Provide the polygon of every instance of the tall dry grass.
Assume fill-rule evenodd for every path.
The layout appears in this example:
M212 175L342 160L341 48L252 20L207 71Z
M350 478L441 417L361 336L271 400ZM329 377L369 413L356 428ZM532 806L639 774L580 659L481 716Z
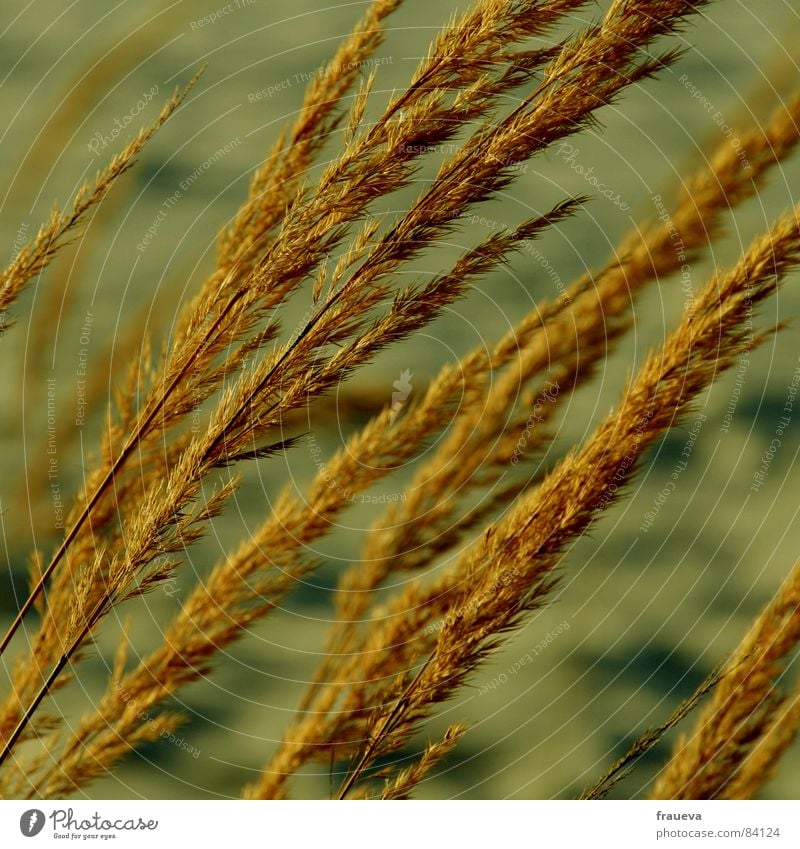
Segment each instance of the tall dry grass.
M108 616L125 614L126 605L186 570L191 548L231 505L240 483L236 469L291 451L297 437L287 425L386 349L414 336L529 241L581 211L584 198L566 198L508 230L494 233L432 278L413 274L414 260L443 243L468 215L512 184L520 165L596 123L602 108L680 59L674 38L707 4L698 0L615 0L599 20L586 24L594 6L581 0L479 0L442 30L402 91L366 121L376 77L359 70L383 42L384 28L402 0L374 0L327 66L309 85L299 114L256 169L242 207L220 234L214 266L188 301L160 351L148 341L114 377L114 402L55 551L31 557L30 589L0 645L12 681L0 707L0 792L6 796L64 796L84 790L133 750L178 728L184 717L167 706L178 691L214 670L214 662L321 566L314 549L359 494L403 464L415 463L410 498L387 508L364 539L362 559L341 574L324 656L281 742L243 792L249 798L283 798L293 777L310 763L346 763L335 797L407 798L469 730L457 721L409 763L393 758L534 612L551 603L568 562L564 555L627 491L649 447L684 420L716 378L776 329L751 330L752 315L800 263L799 209L789 209L728 268L711 275L666 338L631 376L616 406L585 439L536 476L506 473L527 466L553 439L549 427L576 389L590 381L631 325L634 305L643 291L701 255L725 230L725 215L758 192L800 140L800 95L740 133L738 151L725 142L683 184L666 216L640 224L622 239L609 264L576 280L553 302L541 303L492 345L480 345L444 367L402 411L386 406L352 434L301 495L287 488L259 525L196 581L156 648L130 662L127 632L122 638L103 691L87 715L67 718L52 707L52 697L73 681ZM797 732L798 704L776 684L799 633L795 572L724 669L585 795L602 796L641 755L705 699L694 733L682 738L653 788L658 798L747 797L756 794ZM178 120L196 76L63 212L56 212L0 276L0 313L12 312L24 288L43 273L166 119ZM388 221L375 212L382 200L413 187L421 164L442 148L452 151L404 210ZM281 329L282 310L299 302L306 313L289 339ZM338 150L317 172L309 171L332 143ZM200 407L207 411L200 427L187 426ZM136 322L128 351L137 348Z

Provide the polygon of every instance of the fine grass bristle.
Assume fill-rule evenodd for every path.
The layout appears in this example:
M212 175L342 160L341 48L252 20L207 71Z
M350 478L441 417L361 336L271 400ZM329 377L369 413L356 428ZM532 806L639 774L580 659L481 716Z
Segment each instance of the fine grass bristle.
M800 206L790 206L726 268L709 271L662 340L653 340L610 411L591 421L580 440L564 446L554 429L579 390L587 389L628 337L638 306L660 283L662 298L679 302L678 273L709 256L800 143L800 94L796 93L762 123L743 119L736 138L709 145L702 162L665 190L658 214L632 222L605 263L559 287L560 295L514 317L503 332L453 357L391 403L373 399L347 422L347 435L303 486L288 474L278 497L257 504L257 519L233 539L224 534L207 570L194 570L193 553L221 517L235 515L247 472L258 465L275 472L309 434L293 424L332 414L331 397L378 359L438 326L452 307L548 233L584 225L591 194L562 192L528 199L525 214L472 242L466 221L514 184L527 161L547 168L546 154L588 129L598 130L603 110L681 59L674 41L708 5L704 0L613 0L597 21L587 0L477 0L441 30L402 88L386 95L372 66L402 0L372 0L330 60L311 77L297 113L254 169L241 204L218 233L215 258L162 335L149 307L131 311L118 336L95 345L105 363L81 384L82 402L97 425L91 443L74 428L60 444L82 459L52 551L37 543L27 562L29 586L0 642L10 681L0 704L0 796L59 798L88 793L133 751L174 735L187 717L174 706L184 690L225 664L228 652L327 566L319 545L372 486L407 468L407 489L374 517L330 595L330 623L321 656L278 743L263 752L241 794L250 799L286 798L295 779L313 766L346 765L330 789L335 798L405 799L422 790L470 730L452 716L435 732L429 726L475 674L553 601L571 567L571 550L628 494L651 448L685 421L717 379L784 325L755 327L759 310L800 265ZM781 678L800 637L800 567L796 567L728 662L604 773L582 796L599 799L621 783L679 722L696 712L695 729L681 737L654 785L655 799L747 798L759 793L796 736L800 719L797 695ZM63 211L56 211L0 275L0 333L11 327L24 290L50 266L156 132L186 100L199 72ZM170 618L160 618L145 651L126 625L88 710L78 717L62 711L55 696L79 678L105 627L180 575L188 583ZM33 522L46 524L47 483L15 488ZM48 312L72 305L55 285L43 299ZM20 392L35 398L41 351ZM42 350L50 325L42 322L32 336ZM420 272L420 259L435 256L435 273ZM70 274L89 273L84 255Z

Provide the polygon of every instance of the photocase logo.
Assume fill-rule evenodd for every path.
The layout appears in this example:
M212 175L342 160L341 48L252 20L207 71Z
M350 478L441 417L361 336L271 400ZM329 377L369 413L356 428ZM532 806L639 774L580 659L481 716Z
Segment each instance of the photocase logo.
M39 834L45 825L45 815L41 810L35 809L30 809L22 814L20 821L20 829L23 835L29 837L33 837Z
M410 380L412 376L410 370L406 369L401 372L399 380L393 381L393 386L396 391L392 393L392 400L390 422L394 421L412 391L412 387Z

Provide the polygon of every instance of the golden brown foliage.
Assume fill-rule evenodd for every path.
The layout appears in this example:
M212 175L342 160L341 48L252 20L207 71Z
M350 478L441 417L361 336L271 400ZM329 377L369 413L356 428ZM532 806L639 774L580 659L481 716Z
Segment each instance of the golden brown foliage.
M533 460L552 440L548 428L576 389L589 380L629 329L634 301L649 285L678 271L724 231L724 215L755 194L800 141L800 95L740 135L738 149L725 142L683 184L660 219L633 227L605 266L574 281L557 300L540 303L491 346L480 345L444 367L402 411L386 406L349 437L300 495L287 486L258 526L193 585L156 648L130 665L125 631L103 692L87 715L68 725L47 703L70 680L107 617L185 569L192 547L230 505L240 480L231 470L287 452L300 437L287 435L287 426L387 348L416 334L531 240L579 213L584 198L567 198L466 250L431 278L414 273L414 260L443 243L471 212L513 183L517 166L594 124L599 110L679 57L658 45L707 4L701 0L614 0L602 18L551 43L554 28L573 24L586 0L479 0L442 30L404 88L368 123L375 74L362 74L400 0L374 0L306 93L299 114L256 169L241 207L219 237L214 267L182 309L166 343L128 340L129 363L113 375L114 401L53 555L31 557L32 587L0 645L5 653L35 608L40 618L12 666L10 690L0 705L0 792L6 796L67 796L109 772L128 752L177 728L183 717L165 706L179 690L213 671L214 661L321 565L312 545L329 532L358 495L405 463L416 463L408 500L388 506L365 539L361 558L341 575L325 654L282 742L243 793L250 798L283 798L294 775L310 762L349 761L336 798L408 798L466 732L459 722L402 765L390 760L533 612L550 603L570 547L624 494L650 446L683 420L716 378L773 331L751 331L752 313L800 263L800 207L787 212L727 271L712 274L666 338L629 379L618 406L548 469L531 471ZM692 737L683 740L655 786L658 798L739 797L754 794L796 734L800 710L775 684L800 634L797 568L723 671L631 749L585 796L601 796L624 777L632 764L716 687ZM57 212L0 276L0 313L4 314L31 279L42 272L155 132L183 102L196 76L63 212ZM376 210L383 200L414 185L419 167L447 147L437 171L401 213L387 218ZM295 329L281 326L282 311L292 303L307 309ZM338 152L316 171L323 149L335 144Z
M732 655L708 705L703 709L692 732L678 739L673 756L658 778L653 791L653 798L674 799L751 799L772 776L781 755L797 734L799 719L796 686L790 689L780 680L787 667L789 657L800 643L800 566L795 566L776 595L765 608Z

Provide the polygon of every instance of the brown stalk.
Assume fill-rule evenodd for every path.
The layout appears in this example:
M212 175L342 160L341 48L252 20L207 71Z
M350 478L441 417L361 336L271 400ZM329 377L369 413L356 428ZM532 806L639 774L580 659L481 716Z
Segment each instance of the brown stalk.
M532 376L543 372L552 361L561 362L579 354L584 378L591 374L592 363L605 356L628 327L625 318L635 297L647 285L678 269L683 261L695 259L703 246L720 231L722 214L753 195L770 170L794 151L800 139L800 95L796 94L774 112L765 127L754 126L741 134L741 154L725 141L706 157L708 164L689 177L669 213L669 222L626 235L615 253L621 258L595 275L582 277L569 286L565 298L541 306L524 318L496 345L496 361L490 367L496 370L516 347L526 364L517 381L513 377L506 391L513 395ZM482 515L460 519L455 530L443 529L459 498L471 488L486 482L477 472L493 462L506 469L510 456L503 443L516 441L516 429L507 425L508 401L486 399L483 387L475 393L477 404L466 401L459 413L459 426L415 474L408 502L389 507L366 541L362 561L343 574L336 597L340 622L330 630L327 656L314 675L314 683L305 694L299 709L308 710L321 683L343 674L334 672L355 636L357 628L377 588L393 572L416 568L438 553L449 550ZM568 379L554 402L543 407L542 418L553 415L574 380ZM498 493L497 506L525 489L528 483L522 481ZM465 377L473 373L470 363L484 354L482 345L461 360ZM546 434L537 426L527 446L528 454L545 441ZM486 433L485 411L491 409L501 428L496 432ZM674 233L679 234L686 256L676 250ZM534 405L523 403L524 416ZM588 342L597 337L597 343L592 349Z
M40 593L89 518L91 514L135 449L146 436L173 392L180 386L194 364L192 359L187 359L182 368L177 370L158 399L153 403L151 398L149 404L150 410L143 413L133 431L127 438L122 448L86 501L49 563L45 568L0 644L0 655L5 650L25 617L35 603ZM399 5L399 0L374 0L373 7L351 37L343 43L338 56L341 65L344 57L358 56L362 62L380 42L380 30L369 34L360 52L354 50L354 42L365 38L363 27L377 27L381 20ZM341 81L335 97L326 97L325 86L311 85L301 126L296 129L295 138L296 142L330 115L339 99L352 81L352 75L345 74L345 85ZM211 325L206 327L196 349L196 356L202 356L234 308L248 291L241 287L231 295ZM234 262L226 276L226 280L233 280L238 266ZM173 110L177 107L197 79L195 76ZM167 118L162 113L161 124Z
M195 625L177 622L169 642L169 654L177 661L181 651L207 653L213 652L240 635L242 627L257 615L262 615L269 610L302 574L312 566L303 561L286 567L284 578L273 579L272 584L248 583L247 594L257 588L258 596L265 596L271 600L250 610L243 606L239 611L233 603L236 594L226 602L245 577L259 565L263 557L262 549L266 544L259 533L255 540L215 571L206 586L199 585L185 606L190 610L205 610L211 598L215 606L209 611L213 616L217 605L224 604L235 625L220 632L213 629L205 633L198 647L196 637L192 637L190 646L185 645L184 635L192 632ZM519 239L532 237L535 233L570 213L572 207L566 204L551 215L522 226L516 233L497 235L462 259L451 274L441 276L443 281L451 280L461 286L503 259ZM434 392L427 404L423 406L415 424L404 421L396 423L397 446L387 450L390 456L397 454L401 458L419 450L422 438L427 432L443 423L442 414L446 415L445 399ZM366 487L375 477L391 471L391 464L385 463L368 473L363 470L368 468L357 462L360 451L350 446L341 456L344 467L356 465L348 474L353 476L348 491L354 491ZM265 524L263 533L271 540L278 536L277 546L285 546L283 524L293 525L292 512L303 513L299 506L285 506ZM390 411L384 411L370 426L368 433L357 438L373 445L384 445L386 428ZM296 532L293 544L302 539L307 542L326 528L318 524L315 509L307 521L307 527ZM160 658L150 658L141 668L146 671L150 666L167 662ZM203 457L212 456L210 439L203 449ZM340 510L350 503L344 497L335 509ZM447 391L453 394L457 387L446 383ZM277 557L273 549L271 558Z
M22 258L18 257L12 265L4 274L5 297L13 299L30 277L44 268L61 246L61 240L80 220L88 208L102 199L113 181L133 164L133 158L153 135L183 102L202 73L202 68L192 79L181 93L176 93L166 105L155 123L145 130L117 156L97 180L94 189L85 200L80 193L69 216L54 215L49 229L42 228L31 251ZM0 656L4 652L24 618L33 606L39 594L72 540L91 511L93 505L99 499L99 495L91 499L79 523L74 524L26 600L0 643ZM0 311L4 310L10 301L3 300L0 304Z
M33 606L46 583L89 517L92 511L145 434L156 419L163 405L171 393L186 375L191 365L187 363L184 368L174 376L157 403L152 406L149 412L145 412L133 432L127 439L121 451L89 498L82 510L74 521L36 584L23 604L0 644L0 656L7 647L24 618ZM222 320L222 313L209 328L209 336ZM209 339L205 338L201 344L205 345Z
M22 247L12 262L0 275L0 313L4 314L32 278L43 271L66 242L66 238L83 219L89 210L101 202L117 179L132 167L136 157L145 145L184 101L204 70L200 68L181 93L176 91L166 103L157 119L148 127L141 130L136 138L119 153L115 155L103 171L98 174L91 189L86 184L78 191L68 212L53 211L48 223L42 225L33 241ZM0 326L0 334L10 325L5 323Z
M415 763L397 773L393 780L383 789L379 798L383 800L402 799L409 799L412 791L422 782L433 767L456 746L459 740L466 732L467 727L457 722L448 728L441 740L432 743L427 746Z
M392 733L403 716L403 712L409 704L411 698L423 679L424 672L433 659L432 654L423 664L418 673L409 682L388 714L379 716L375 726L370 732L369 740L338 790L335 798L340 801L346 797L371 763L378 749L384 741L386 736Z
M210 328L206 329L193 356L186 361L169 382L167 389L155 404L141 426L129 437L120 453L87 502L72 528L67 540L62 544L43 575L36 590L38 594L100 499L134 449L138 445L174 390L180 386L192 363L208 349L213 349L214 335L240 301L251 298L250 290L240 287L230 297ZM349 284L334 294L306 325L291 346L287 348L261 379L245 395L240 401L232 421L242 418L254 401L287 360L289 356L308 336L328 310L342 297L342 293L348 293L361 282L357 273ZM435 61L411 89L390 105L386 118L370 131L365 142L358 147L368 149L378 141L390 118L407 102L414 99L419 89L441 68ZM557 18L576 5L575 0L564 0L552 4L556 10L550 19ZM223 444L224 427L208 448L209 457ZM321 197L325 197L325 187L335 184L340 170L338 166L323 185ZM29 598L10 634L14 632L22 618L32 606L34 598ZM384 247L398 233L398 227L382 240ZM262 269L266 267L273 254L271 249L260 263ZM313 204L311 212L301 211L301 220L310 220L313 216ZM226 288L224 282L219 288L210 290L213 299ZM211 306L200 300L200 306L206 310ZM3 648L11 638L7 636ZM388 8L393 4L381 3ZM232 269L227 275L232 278Z
M525 50L520 45L584 4L581 0L480 1L439 37L404 93L394 98L375 125L362 127L373 76L363 83L347 115L339 106L358 73L335 68L335 60L370 55L382 38L379 24L400 0L375 0L320 82L310 85L299 120L253 178L248 201L220 239L216 269L184 311L158 368L130 374L104 436L103 454L68 520L69 531L47 568L35 561L33 591L2 645L1 651L55 572L43 620L23 671L18 663L2 721L0 766L35 732L55 742L61 718L41 715L42 702L61 685L105 614L167 579L237 490L232 478L207 497L202 488L214 470L285 450L292 440L273 441L286 416L327 391L390 344L425 326L482 274L502 263L515 245L572 212L568 204L462 255L450 271L392 293L404 265L452 231L464 213L510 184L516 164L590 124L596 110L673 59L674 51L652 60L646 51L705 4L699 0L615 0L604 19L553 49ZM630 382L618 409L534 486L514 480L450 528L453 506L436 502L467 487L498 483L537 386L517 396L554 359L567 386L578 385L627 327L626 311L637 288L675 268L676 255L666 225L625 242L622 260L570 287L567 298L528 316L490 352L474 352L463 360L467 403L425 474L443 472L427 505L424 497L403 516L427 529L376 537L377 564L349 587L366 591L351 608L353 624L367 613L376 590L392 570L413 570L454 545L499 507L514 502L454 563L429 581L417 578L376 608L363 632L349 621L330 645L351 656L327 660L298 721L248 796L282 796L289 776L313 757L352 756L337 798L369 796L367 783L389 775L384 798L405 797L463 732L457 725L407 769L375 769L375 761L408 742L427 718L557 588L562 554L622 494L646 448L689 412L693 399L754 342L742 327L745 309L769 296L800 259L799 207L753 245L731 272L716 276L688 308L677 329ZM159 648L126 675L124 637L105 696L49 764L37 754L3 774L3 790L21 787L26 766L31 787L59 794L84 785L158 728L180 721L165 711L151 726L142 714L209 669L215 653L275 606L319 563L302 546L321 536L348 504L347 492L329 492L318 474L306 503L285 493L263 525L196 585ZM721 210L750 195L764 172L797 144L800 98L766 131L741 138L753 166L746 175L727 149L679 200L671 214L690 257L718 230ZM452 366L395 425L385 409L334 458L341 485L359 492L420 451L427 436L444 430L461 387ZM796 734L800 707L771 690L736 728L734 757L712 757L728 794L753 792L770 759L776 759ZM376 201L411 184L422 152L450 140L475 121L479 125L405 213L385 230L370 213ZM278 335L277 309L305 283L313 284L311 316L291 340L266 351ZM302 182L325 140L347 118L343 150L311 189ZM663 727L645 735L597 786L603 792L695 702L689 701ZM219 393L207 427L198 435L178 430L189 409ZM753 699L775 680L776 655L745 682ZM541 74L543 80L508 114L500 114L500 101ZM497 365L506 369L489 394L489 415L479 401ZM330 274L324 263L341 246L344 251ZM137 448L142 452L138 476L129 462ZM542 445L546 434L539 428L530 445Z
M800 564L796 564L774 597L763 609L726 664L724 675L710 702L699 717L691 734L682 736L676 744L672 757L658 777L653 792L653 798L690 799L736 799L751 798L775 771L781 755L798 731L797 695L787 689L780 679L787 667L789 659L800 644Z
M693 314L687 313L658 356L652 354L627 392L618 411L599 426L584 448L570 453L536 490L522 497L501 521L490 527L450 575L438 581L428 598L445 618L435 636L431 662L417 678L401 709L403 721L392 711L392 731L384 735L381 745L371 738L368 758L359 761L362 776L376 755L408 737L422 718L466 680L471 671L502 642L501 634L516 627L524 613L544 604L558 581L554 574L563 546L586 530L608 504L618 499L645 448L687 410L694 396L734 361L745 342L742 329L746 296L754 305L767 296L800 258L800 233L795 212L783 218L769 235L756 241L734 270L708 284ZM370 639L392 653L364 657L369 666L382 668L382 679L395 664L402 669L408 658L396 650L396 637L379 637L374 627ZM415 603L414 619L406 624L405 643L410 651L419 652L432 637L425 638L419 598ZM396 679L372 692L368 701L386 703L388 694L406 679L401 671ZM398 629L403 627L403 611L412 612L402 597L398 601ZM368 667L357 675L362 682L374 680L375 672ZM369 724L379 728L382 712L376 712Z

